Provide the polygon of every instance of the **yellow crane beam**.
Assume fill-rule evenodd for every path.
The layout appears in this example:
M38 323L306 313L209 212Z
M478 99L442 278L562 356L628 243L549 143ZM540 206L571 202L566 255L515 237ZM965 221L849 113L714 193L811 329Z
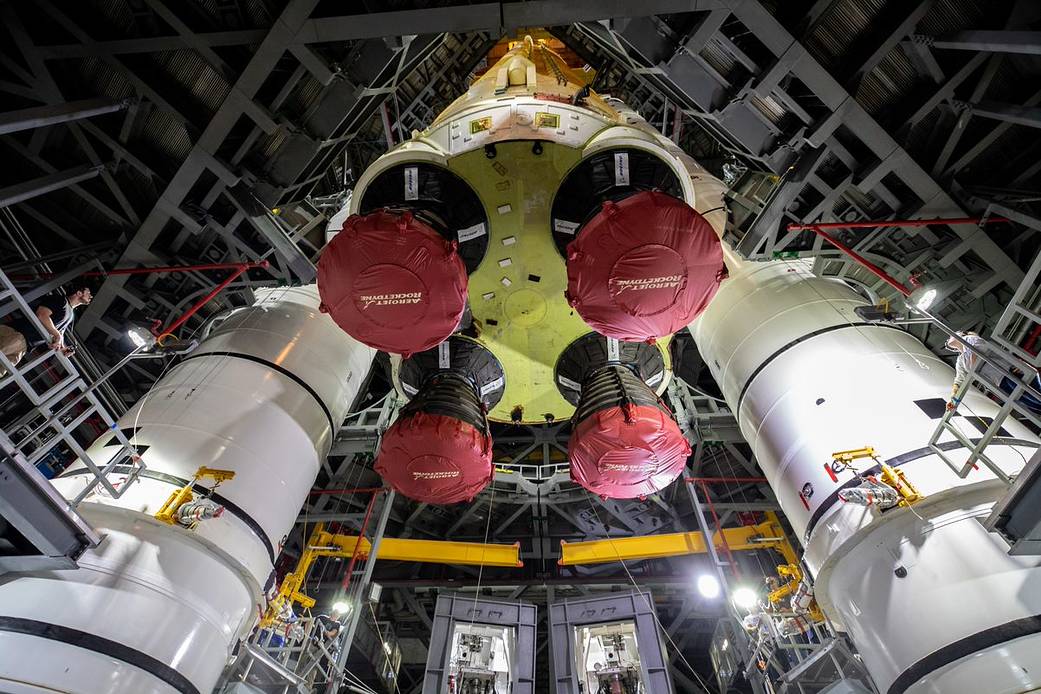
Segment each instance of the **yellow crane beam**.
M379 545L376 559L430 563L503 567L519 567L524 565L519 556L519 542L510 545L398 538L383 538ZM358 536L323 534L316 538L318 547L313 551L319 556L352 556L358 541ZM371 543L366 539L361 540L360 557L367 557L371 552Z
M382 538L376 556L376 560L389 560L447 564L507 567L521 567L519 542L509 545L396 538ZM351 558L358 549L360 559L371 555L371 542L363 537L359 548L359 536L328 533L323 523L317 523L293 572L286 575L275 598L271 601L260 625L266 627L277 621L281 607L287 604L298 603L307 608L313 607L316 601L302 592L313 562L320 557Z
M605 563L623 560L641 560L708 552L708 547L702 532L686 532L578 542L561 542L561 554L560 565L573 565ZM788 563L797 564L798 558L775 514L769 512L764 522L755 525L722 529L722 539L717 531L713 537L714 545L721 550L724 541L731 550L738 551L773 549L782 554Z
M519 567L524 565L519 556L519 542L510 545L397 538L382 538L375 559L463 565L509 567ZM358 543L358 536L329 533L319 526L312 534L306 550L314 557L351 557ZM366 539L362 539L359 557L366 558L371 552L371 543Z

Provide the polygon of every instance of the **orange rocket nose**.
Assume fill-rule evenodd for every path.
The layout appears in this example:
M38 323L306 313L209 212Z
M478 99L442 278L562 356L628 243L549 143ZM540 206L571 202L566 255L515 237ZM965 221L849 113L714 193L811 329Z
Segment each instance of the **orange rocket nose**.
M453 242L448 241L423 222L406 212L379 211L363 216L355 215L347 219L342 230L326 247L318 264L318 285L323 307L343 330L364 344L388 352L406 354L416 353L437 345L455 331L466 306L468 284L466 270Z
M660 192L643 191L617 202L607 201L596 215L579 230L578 237L567 246L568 297L584 321L601 334L625 341L647 341L671 334L689 324L709 303L725 274L721 245L713 229L704 217L680 200Z

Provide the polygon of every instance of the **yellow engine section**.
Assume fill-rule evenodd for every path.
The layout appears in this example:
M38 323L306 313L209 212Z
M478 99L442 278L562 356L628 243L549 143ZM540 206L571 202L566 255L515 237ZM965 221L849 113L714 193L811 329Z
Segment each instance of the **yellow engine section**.
M418 162L442 166L463 179L474 191L485 208L489 238L485 257L469 277L469 301L479 342L494 354L506 372L504 397L488 413L490 420L534 424L571 417L575 408L561 396L554 379L555 364L567 346L591 330L568 304L564 294L567 284L566 265L552 238L551 210L556 193L567 174L589 154L610 145L632 147L655 153L674 167L680 179L689 178L680 162L667 153L653 134L627 124L603 98L587 90L594 73L574 69L549 46L550 40L526 38L511 42L509 50L427 128L376 161L359 180L353 194L351 212L356 213L366 186L381 172L404 163ZM672 371L667 338L658 342L667 373L654 387L659 394L666 388Z

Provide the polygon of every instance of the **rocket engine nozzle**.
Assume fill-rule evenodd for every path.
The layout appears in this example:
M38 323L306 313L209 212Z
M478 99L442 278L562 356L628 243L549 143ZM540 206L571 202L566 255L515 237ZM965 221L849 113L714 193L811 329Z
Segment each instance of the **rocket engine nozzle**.
M721 244L710 224L702 216L681 200L657 191L641 191L617 202L605 201L600 211L579 229L577 238L567 246L568 300L588 325L603 335L626 341L651 341L682 329L704 310L726 276Z
M333 238L323 252L318 265L318 285L323 309L348 334L367 345L380 350L407 355L425 350L438 344L455 331L466 308L468 282L466 270L453 241L449 241L411 213L383 210L364 215L353 215L346 220L342 231Z
M583 384L581 400L572 421L572 432L568 446L572 480L592 492L607 498L623 499L646 496L667 487L683 470L691 449L670 412L649 387L624 365L610 364L592 373Z
M449 504L471 500L490 483L493 477L492 442L484 410L476 389L464 376L450 372L444 372L433 376L402 410L399 417L384 435L374 468L391 487L411 499L432 504Z
M470 338L455 334L436 348L417 354L403 362L400 371L400 381L404 391L414 394L383 438L374 468L394 489L412 499L431 504L447 504L470 500L489 484L493 477L492 440L486 415L487 409L503 396L505 381L502 367L492 353Z

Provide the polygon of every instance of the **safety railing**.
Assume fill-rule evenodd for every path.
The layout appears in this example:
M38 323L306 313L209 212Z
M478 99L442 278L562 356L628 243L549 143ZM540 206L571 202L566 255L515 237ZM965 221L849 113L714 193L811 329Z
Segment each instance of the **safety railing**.
M98 489L113 497L120 497L145 468L140 456L99 399L96 387L81 375L65 353L45 347L39 353L29 352L16 364L0 351L0 515L7 523L0 523L0 542L21 536L26 542L13 542L18 551L0 555L0 573L74 568L84 551L99 544L102 538L75 510L83 499ZM0 317L21 313L32 330L47 335L27 299L17 290L6 274L0 271ZM84 487L72 500L67 499L47 480L66 467L76 457L88 470ZM81 442L111 431L104 449L105 461L95 461ZM119 466L120 481L114 484L108 477ZM6 338L17 343L18 331Z
M393 389L384 398L369 406L349 414L337 432L330 455L339 456L361 453L373 453L378 447L380 439L395 418L403 402Z
M255 631L246 644L253 647L245 651L246 663L242 664L237 680L267 687L274 685L285 685L288 691L310 692L327 684L337 678L336 655L339 650L339 639L326 637L318 618L307 610L299 617L292 615L266 628Z
M297 692L325 692L334 684L344 691L375 693L340 657L342 650L348 646L350 636L343 627L337 635L330 637L320 618L305 609L301 615L287 614L286 618L265 628L258 628L243 645L227 676L230 681L244 682L264 691ZM371 666L371 673L381 681L390 682L396 678L401 654L390 623L363 620L364 627L358 631L353 640L354 651L361 651Z
M1010 301L996 323L991 336L991 340L1021 360L1036 368L1041 366L1041 350L1036 349L1041 345L1041 254L1038 253Z
M952 399L959 407L946 410L941 417L928 442L929 449L939 457L960 477L964 478L981 463L1004 483L1011 483L1014 477L986 453L987 447L1000 433L1012 412L1041 430L1041 419L1023 401L1024 396L1031 397L1041 400L1041 395L1032 365L1024 362L1014 353L1007 354L1010 359L1023 365L1023 376L1010 371L1002 380L1011 386L1010 391L1003 388L1001 383L993 383L979 375L980 367L988 358L977 350L973 350L979 357L971 367L964 381ZM959 411L966 406L961 405L965 395L972 387L976 387L992 398L999 406L998 412L988 419L979 416L970 410L967 415ZM955 462L941 440L945 432L969 452L962 464ZM972 437L959 425L966 417L985 427L979 437ZM990 342L993 349L1000 349L1004 344ZM980 427L973 426L973 430L978 433ZM964 349L973 349L967 345Z
M0 378L0 394L0 424L9 437L15 450L22 454L30 465L37 465L61 450L63 456L75 455L93 475L69 506L74 508L100 486L109 495L118 499L146 467L137 451L98 397L96 390L78 371L68 356L61 351L44 347L39 353L29 353L16 365L0 351L0 365L5 373ZM47 334L29 303L15 287L5 273L0 272L0 317L21 313L42 336ZM75 434L76 430L89 422L100 422L103 429L94 432L112 431L111 445L103 447L108 460L99 463L90 456ZM108 476L120 468L120 481L115 485ZM18 388L12 394L8 389L12 384Z
M843 681L848 687L842 691L873 694L876 690L864 667L842 638L833 635L823 623L809 623L799 633L786 633L778 626L788 620L803 617L794 613L772 612L762 620L745 667L745 672L759 672L770 686L769 690L778 694L818 694Z

